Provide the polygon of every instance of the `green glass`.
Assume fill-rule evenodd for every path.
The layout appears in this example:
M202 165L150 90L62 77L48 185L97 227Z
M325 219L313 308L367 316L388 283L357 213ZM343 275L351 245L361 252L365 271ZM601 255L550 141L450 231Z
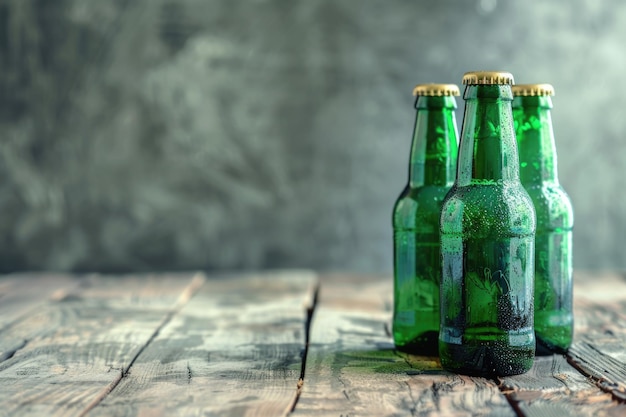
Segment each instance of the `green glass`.
M513 102L513 112L519 152L521 181L533 201L536 210L537 226L535 245L535 317L534 322L538 354L564 353L571 345L573 333L572 295L572 243L573 211L570 199L558 182L556 150L550 112L552 102L550 96L516 96Z
M432 97L419 95L415 104L416 118L411 149L409 168L409 181L396 202L393 211L394 251L394 295L393 334L396 347L401 350L426 355L436 355L439 324L439 285L441 270L440 260L439 217L442 202L454 181L458 149L457 140L458 136L455 117L456 101L453 96Z
M462 129L456 182L444 200L441 216L442 270L441 295L441 325L439 341L439 351L443 368L454 372L483 376L520 374L530 369L534 360L535 342L533 323L533 288L535 213L532 203L519 178L519 167L511 104L513 98L510 85L476 85L468 84L464 94L466 104Z

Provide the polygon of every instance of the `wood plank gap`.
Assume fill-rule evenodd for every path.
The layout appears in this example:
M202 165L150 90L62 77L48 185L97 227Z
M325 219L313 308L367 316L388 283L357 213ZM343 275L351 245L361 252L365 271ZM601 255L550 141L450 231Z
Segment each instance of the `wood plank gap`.
M183 290L172 309L168 312L147 341L137 352L131 359L127 366L121 369L120 374L89 404L86 407L78 416L83 417L104 400L119 384L123 378L127 377L134 363L143 352L155 339L159 335L161 331L183 307L198 291L204 284L206 280L202 273L196 273L193 277L189 285Z
M404 386L405 384L409 394L409 396L411 400L412 406L409 410L411 414L411 417L416 416L418 399L416 399L410 384L409 385L408 381L404 381ZM345 390L343 392L347 399L349 400L349 397ZM434 391L435 384L432 385L433 391ZM393 351L396 353L398 352Z
M552 356L537 356L530 372L518 375L498 378L501 382L501 388L520 415L531 417L588 416L621 416L626 415L626 405L618 403L612 395L600 390L592 380L570 365L564 355L553 354Z
M584 375L592 380L601 390L610 394L614 400L620 403L626 403L626 391L623 384L626 379L626 365L621 362L602 352L590 343L580 342L572 346L567 354L567 361L576 369ZM585 358L585 353L589 354L588 358ZM608 369L607 365L611 365L612 369Z
M23 340L12 348L8 350L1 354L0 355L0 362L2 362L6 360L11 359L17 352L25 347L29 341L30 340L23 339Z
M287 416L293 403L302 367L302 357L305 346L305 325L317 282L316 274L311 271L287 270L232 274L224 277L207 277L207 281L135 361L130 372L119 384L88 416L109 416L170 415ZM307 379L311 377L312 353L315 342L315 329L312 325L309 357L306 370ZM165 308L151 327L139 345L143 344L169 309ZM109 374L106 384L100 385L96 394L118 374ZM176 298L190 280L186 280L175 294ZM319 305L314 319L317 324L321 309ZM82 411L94 395L77 411ZM131 353L123 363L130 361Z
M69 283L62 282L59 288L44 296L41 300L33 304L32 307L5 323L0 325L0 335L35 314L47 303L51 301L57 301L66 296L69 291L77 290L86 286L83 281L76 280L68 284ZM20 340L13 341L14 345L8 348L6 346L2 347L0 345L0 363L1 363L10 359L18 352L26 347L31 340L30 338L24 338Z
M311 305L307 307L307 317L305 323L305 344L302 356L301 369L300 376L297 384L296 391L293 402L289 410L289 414L294 412L301 395L305 380L306 366L310 343L310 336L313 318L317 306L321 283L317 281L314 287Z
M393 340L388 334L385 325L391 321L391 280L358 276L322 276L319 299L311 328L311 339L303 389L295 410L289 417L313 417L335 415L391 416L440 415L481 415L518 417L498 388L491 380L461 376L443 371L437 358L404 354L400 354L394 349Z
M527 415L520 409L519 402L515 400L512 396L513 391L506 389L502 380L497 377L493 377L492 379L506 399L518 417L532 417Z

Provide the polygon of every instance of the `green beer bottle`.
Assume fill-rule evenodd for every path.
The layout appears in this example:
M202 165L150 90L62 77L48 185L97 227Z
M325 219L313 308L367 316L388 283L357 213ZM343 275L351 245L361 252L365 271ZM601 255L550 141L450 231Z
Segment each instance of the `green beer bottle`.
M456 101L454 97L460 94L458 86L449 84L422 84L414 88L416 116L409 163L409 181L397 200L393 212L394 250L394 299L393 332L396 347L400 350L427 355L436 355L439 324L439 284L441 271L440 256L439 217L443 199L453 184L458 150L457 145L458 134L455 117Z
M441 284L441 323L439 341L439 351L443 367L451 371L473 375L512 375L526 372L532 366L535 350L535 341L533 323L533 290L535 215L533 204L519 179L519 166L512 111L512 93L513 75L505 72L471 72L464 75L466 105L462 128L456 181L444 201L441 214L442 279Z
M571 344L573 332L572 299L572 243L573 211L570 199L558 182L556 150L550 112L552 107L551 96L555 94L553 87L547 84L513 86L513 113L520 160L520 179L534 203L537 219L537 228L535 242L535 295L534 299L535 317L534 322L537 354L564 353Z

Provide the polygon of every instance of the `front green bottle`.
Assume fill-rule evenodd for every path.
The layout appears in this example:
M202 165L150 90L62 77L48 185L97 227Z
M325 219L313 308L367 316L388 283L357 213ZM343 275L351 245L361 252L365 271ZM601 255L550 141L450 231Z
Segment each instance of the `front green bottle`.
M449 371L479 376L514 375L528 371L533 363L535 351L533 316L535 211L531 200L520 181L518 156L512 114L512 74L502 72L471 72L464 75L463 82L466 86L464 97L466 101L459 153L457 178L443 204L440 221L442 258L441 311L439 350L442 366Z
M513 112L519 153L521 181L534 203L537 219L537 229L535 243L535 317L534 321L537 349L537 354L544 355L555 353L564 353L571 345L573 333L572 290L572 245L573 211L570 199L558 182L556 150L550 112L552 107L551 97L555 92L550 84L514 85Z
M436 355L439 324L439 285L441 270L440 260L439 217L442 201L454 181L457 153L457 132L455 115L456 101L454 97L460 94L458 86L447 84L425 84L416 86L414 93L417 97L415 105L416 119L410 155L408 183L396 202L393 211L394 251L394 295L393 334L396 347L400 350L425 355Z

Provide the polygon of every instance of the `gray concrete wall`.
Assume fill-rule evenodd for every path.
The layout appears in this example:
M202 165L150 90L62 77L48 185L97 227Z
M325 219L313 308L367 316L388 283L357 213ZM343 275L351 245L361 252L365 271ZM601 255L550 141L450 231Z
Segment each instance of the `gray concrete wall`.
M626 199L622 186L625 163L626 3L620 1L568 0L464 0L341 0L0 0L0 269L104 270L240 269L290 267L377 272L391 272L390 208L404 184L413 117L411 90L416 82L458 82L467 69L501 69L513 72L518 82L551 82L557 90L553 114L562 183L572 197L576 213L575 268L625 269Z

